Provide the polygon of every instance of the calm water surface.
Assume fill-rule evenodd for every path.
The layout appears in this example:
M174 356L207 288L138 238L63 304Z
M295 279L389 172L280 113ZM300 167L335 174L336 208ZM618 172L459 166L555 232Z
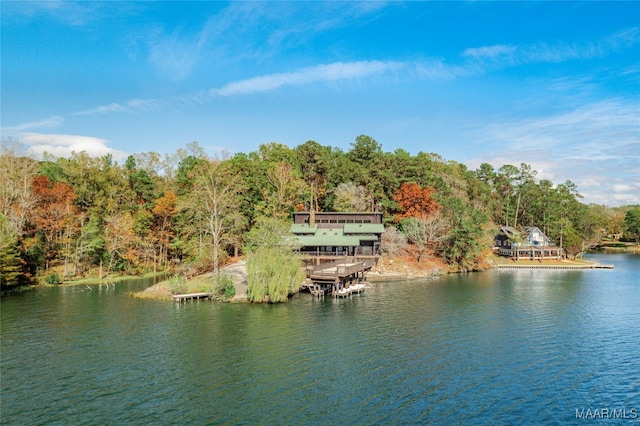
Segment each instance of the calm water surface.
M239 305L204 302L183 304L132 299L126 292L143 288L150 283L135 282L106 286L46 288L5 298L1 302L1 424L14 424L410 424L611 424L617 421L576 419L576 410L599 409L640 410L640 255L591 255L604 263L615 263L615 270L560 271L532 270L477 273L417 282L374 283L366 294L343 300L317 299L302 293L283 305Z

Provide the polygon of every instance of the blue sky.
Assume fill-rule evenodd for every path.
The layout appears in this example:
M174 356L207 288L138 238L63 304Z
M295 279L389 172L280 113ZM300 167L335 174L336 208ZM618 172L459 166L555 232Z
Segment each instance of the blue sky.
M640 203L640 2L289 2L1 2L1 122L3 143L21 143L35 157L45 151L60 156L83 149L93 155L113 154L120 161L131 153L149 152L171 153L195 140L212 154L224 148L233 153L254 151L262 143L277 142L293 147L310 140L347 150L360 133L374 137L386 151L432 152L475 169L484 161L494 165L529 163L541 177L557 183L572 179L585 201L613 206Z

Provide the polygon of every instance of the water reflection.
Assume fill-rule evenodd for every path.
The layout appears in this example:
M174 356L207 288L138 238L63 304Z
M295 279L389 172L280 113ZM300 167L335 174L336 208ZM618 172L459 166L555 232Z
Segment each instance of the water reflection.
M394 423L572 423L576 409L601 406L632 408L640 398L640 311L639 256L603 258L602 263L616 263L615 271L500 271L452 276L418 282L377 283L363 295L338 300L299 295L284 305L238 305L203 302L183 304L134 299L125 294L141 286L131 282L83 291L72 287L48 288L2 300L2 424L62 423L71 424L259 423L263 424Z

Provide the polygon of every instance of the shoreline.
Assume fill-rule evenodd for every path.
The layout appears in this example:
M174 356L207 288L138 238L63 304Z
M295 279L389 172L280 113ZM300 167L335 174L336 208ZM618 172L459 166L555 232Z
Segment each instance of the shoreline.
M613 265L602 265L597 263L574 261L554 261L542 262L525 260L509 263L498 263L494 262L487 268L481 271L492 270L537 269L568 270L607 269L613 269ZM407 267L404 272L392 271L370 271L366 276L367 281L372 282L412 281L438 278L442 275L447 275L451 273L433 273L439 269L424 270ZM246 262L243 258L221 268L220 275L227 275L231 277L236 291L234 296L227 301L231 303L249 303L248 292ZM172 295L166 285L165 279L140 292L132 293L134 297L149 299L173 301ZM198 283L213 277L214 272L207 273L191 278L187 282Z

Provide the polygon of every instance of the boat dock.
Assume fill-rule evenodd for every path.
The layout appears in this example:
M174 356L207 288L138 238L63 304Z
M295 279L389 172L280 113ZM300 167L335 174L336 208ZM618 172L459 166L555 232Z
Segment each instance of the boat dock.
M202 293L196 293L186 294L172 295L172 299L173 298L175 302L182 303L180 302L191 300L191 301L196 300L204 299L211 300L213 293L204 292Z
M357 260L356 258L345 258L344 260L340 260L307 267L307 283L302 287L307 289L310 293L318 297L328 295L335 297L345 297L363 292L366 287L365 275L374 265L374 259Z
M495 265L494 268L501 269L544 269L567 270L597 269L614 269L614 265L610 264L604 264L594 263L596 264L572 265L547 265L543 264L537 265L527 265L509 264L505 264Z

